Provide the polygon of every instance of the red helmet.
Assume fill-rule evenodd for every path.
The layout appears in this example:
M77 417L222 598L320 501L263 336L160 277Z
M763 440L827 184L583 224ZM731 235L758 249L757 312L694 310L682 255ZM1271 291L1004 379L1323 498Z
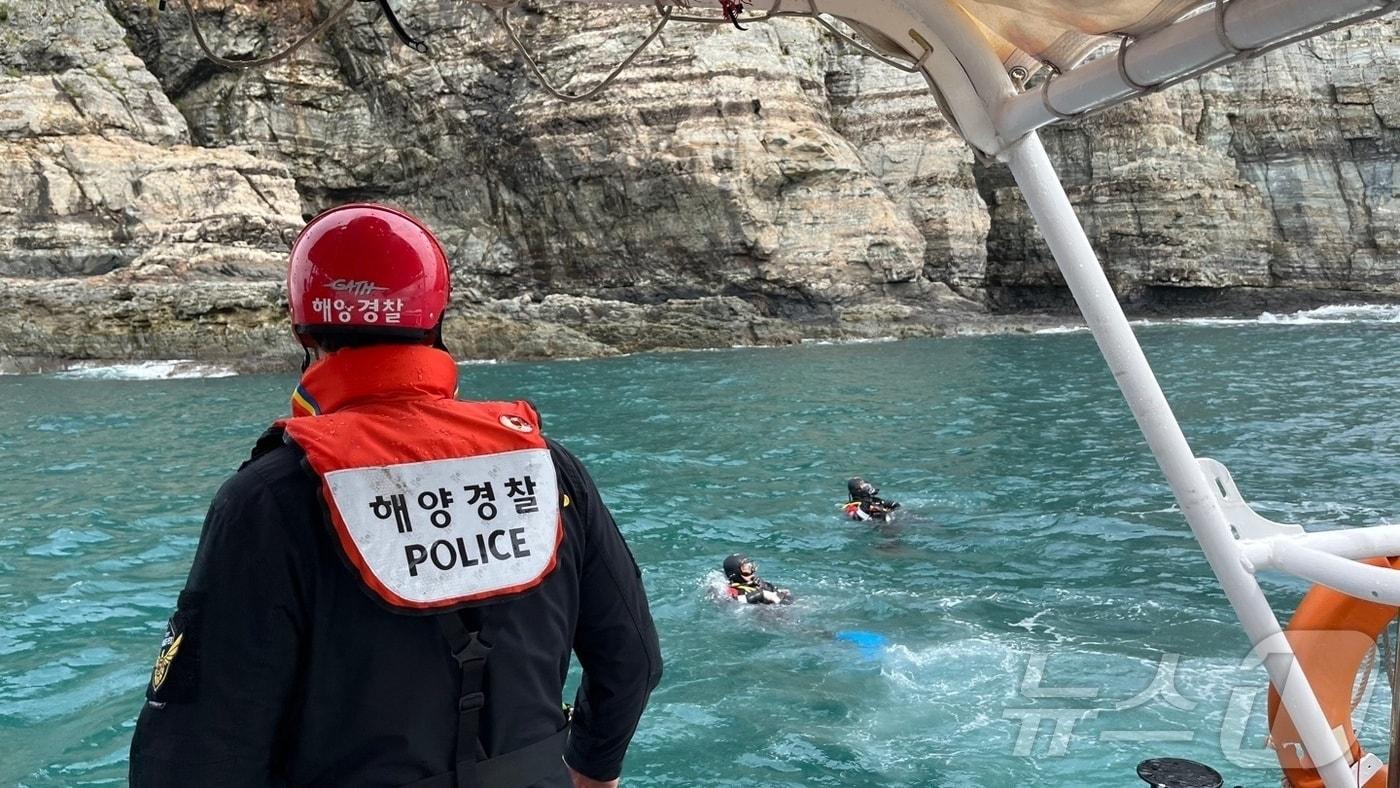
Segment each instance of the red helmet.
M309 221L292 246L288 285L293 330L302 344L310 347L314 342L307 332L316 329L367 331L412 336L415 331L426 337L437 328L449 296L450 282L445 254L432 232L418 220L403 211L376 204L350 204L327 210Z

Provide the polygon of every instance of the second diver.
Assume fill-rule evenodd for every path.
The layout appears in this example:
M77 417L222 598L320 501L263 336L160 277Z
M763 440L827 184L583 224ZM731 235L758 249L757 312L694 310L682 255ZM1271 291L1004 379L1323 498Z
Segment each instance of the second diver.
M848 502L843 505L843 511L850 519L864 521L887 521L892 519L894 511L900 507L899 503L878 498L879 489L867 481L859 477L853 477L848 482Z
M751 604L792 604L790 590L779 588L770 583L759 578L757 574L758 567L756 563L743 554L732 554L723 561L723 570L729 583L727 591L730 598L744 601Z

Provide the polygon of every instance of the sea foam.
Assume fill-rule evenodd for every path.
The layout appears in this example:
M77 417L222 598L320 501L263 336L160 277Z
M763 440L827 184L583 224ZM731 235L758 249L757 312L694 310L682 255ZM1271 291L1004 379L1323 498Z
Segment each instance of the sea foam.
M236 372L230 368L188 360L167 360L124 363L78 362L57 373L57 377L75 379L110 380L155 380L220 378L236 376Z
M1380 324L1400 323L1400 305L1376 305L1354 304L1350 305L1330 305L1284 314L1265 312L1256 317L1202 317L1166 319L1158 318L1143 318L1130 321L1132 326L1138 329L1174 325L1225 327L1268 325ZM1079 325L1066 325L1040 329L1034 333L1042 335L1068 334L1088 331L1087 327Z

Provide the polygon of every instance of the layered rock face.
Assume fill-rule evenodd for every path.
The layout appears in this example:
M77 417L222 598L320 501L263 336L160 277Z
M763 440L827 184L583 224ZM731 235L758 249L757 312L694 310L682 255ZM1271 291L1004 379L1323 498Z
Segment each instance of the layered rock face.
M18 326L0 324L0 357L187 357L282 365L293 355L284 334L280 285L287 245L305 218L345 200L387 200L417 213L438 229L452 261L456 289L447 327L450 345L472 356L519 357L602 354L652 348L788 342L801 338L929 334L1007 326L1006 311L1062 301L1062 283L1003 169L979 164L941 118L922 81L848 51L809 21L786 20L740 33L726 26L671 26L602 98L579 104L562 103L538 89L487 10L454 0L397 2L406 23L429 39L434 55L425 57L396 43L373 5L362 4L288 61L253 72L226 72L202 60L178 1L161 15L146 0L65 0L8 6L0 59L0 179L14 199L0 204L0 305L25 316ZM1047 141L1114 281L1125 295L1148 303L1178 293L1345 291L1367 297L1400 296L1394 165L1400 145L1400 45L1395 22L1382 22L1240 66L1047 134ZM549 72L575 91L595 83L649 31L647 13L523 4L512 17ZM339 3L193 0L197 15L217 51L245 57L275 50L309 28Z
M1046 144L1113 282L1125 297L1179 304L1192 296L1212 300L1243 290L1246 303L1268 304L1311 293L1339 299L1400 294L1400 195L1395 177L1400 156L1400 26L1393 17L1303 43L1117 107L1098 116L1044 131ZM988 283L1006 303L1044 302L1046 286L1060 281L1047 248L1034 232L1033 221L1003 169L991 168L978 173L991 213Z
M14 365L17 357L158 357L206 355L237 357L262 355L279 335L277 278L285 263L278 251L298 226L298 195L287 166L246 152L192 145L186 121L125 42L125 30L97 3L81 0L4 5L6 20L0 31L0 190L0 305L11 318L0 329L0 366Z

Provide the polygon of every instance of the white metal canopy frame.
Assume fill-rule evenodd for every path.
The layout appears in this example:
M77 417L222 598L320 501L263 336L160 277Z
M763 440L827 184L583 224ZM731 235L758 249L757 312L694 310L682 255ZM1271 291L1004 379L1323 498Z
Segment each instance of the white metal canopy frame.
M1344 743L1338 741L1256 577L1257 570L1281 570L1364 600L1400 606L1400 571L1358 563L1357 558L1400 555L1400 524L1314 533L1264 519L1245 505L1227 470L1216 461L1195 457L1123 312L1035 130L1114 105L1246 57L1397 10L1398 0L995 0L571 0L592 5L653 7L660 16L644 47L670 22L750 22L786 16L816 17L834 33L899 69L923 73L952 126L981 154L1008 164L1106 361L1210 564L1303 741L1274 743L1302 748L1329 788L1364 785L1382 766L1373 754L1353 764ZM540 81L561 100L582 100L605 88L638 54L634 53L598 85L582 94L568 94L550 84L509 25L508 13L520 0L467 0L491 9ZM867 48L821 16L838 17L871 43ZM215 60L232 68L276 61L295 49L257 61ZM1043 66L1056 73L1028 91L1026 79ZM1117 43L1116 54L1085 62L1085 57L1106 43ZM421 49L389 16L401 38ZM346 0L332 14L339 17L355 0Z
M1400 524L1313 534L1259 517L1243 502L1227 470L1217 462L1195 456L1135 336L1044 149L1035 129L1119 103L1241 59L1400 8L1398 0L1067 0L754 0L746 18L830 14L865 36L888 59L924 74L950 121L975 149L1008 164L1102 353L1206 557L1298 731L1301 747L1329 788L1364 785L1383 765L1373 754L1351 764L1350 752L1338 741L1255 575L1259 569L1278 569L1367 600L1400 606L1400 572L1363 564L1351 559L1400 554ZM665 23L675 10L654 0L574 0L598 5L656 5ZM1035 90L1023 90L1027 77L1043 64L1058 72ZM1114 39L1118 41L1117 55L1082 63L1091 51ZM717 0L693 0L679 5L715 8L735 5ZM476 0L504 13L514 2Z

